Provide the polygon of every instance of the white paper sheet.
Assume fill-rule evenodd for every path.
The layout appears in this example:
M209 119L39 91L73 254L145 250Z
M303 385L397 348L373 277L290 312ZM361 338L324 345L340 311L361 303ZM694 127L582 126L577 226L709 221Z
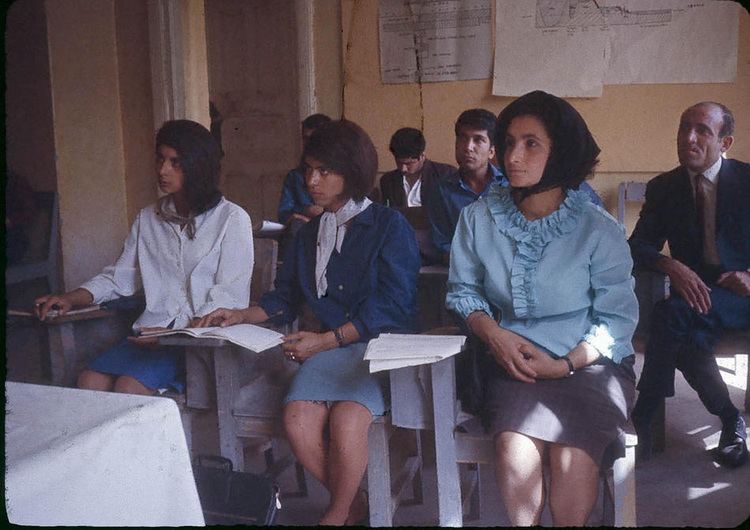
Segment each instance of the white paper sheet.
M466 336L443 335L394 334L382 333L378 338L370 340L363 359L370 361L370 373L414 365L433 363L449 357L458 353L462 350L466 340Z
M394 83L431 82L476 79L485 79L491 76L492 52L491 0L455 0L438 2L427 0L379 0L379 29L381 78L383 83Z
M517 96L537 88L561 96L593 97L601 95L602 84L659 83L698 83L733 82L736 76L738 21L738 4L728 0L515 0L511 2L496 0L496 37L493 82L493 95Z

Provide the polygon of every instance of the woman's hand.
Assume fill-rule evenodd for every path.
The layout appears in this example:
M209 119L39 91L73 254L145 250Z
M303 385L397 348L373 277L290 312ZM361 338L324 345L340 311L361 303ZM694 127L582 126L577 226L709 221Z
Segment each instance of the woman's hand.
M292 360L301 363L321 351L331 349L337 347L337 342L333 332L317 333L313 332L301 331L284 337L284 342L282 346L285 355Z
M233 325L240 324L245 322L245 314L243 309L231 309L221 308L211 312L203 317L192 319L189 324L189 327L209 327L216 326L225 327Z
M562 359L556 359L545 353L535 348L533 351L528 353L527 363L536 373L538 379L553 379L566 377L569 372L568 364Z
M497 363L501 366L514 378L523 382L533 383L539 375L529 360L533 358L537 359L541 356L546 354L538 349L528 340L508 330L502 328L495 324L496 329L486 334L486 344Z
M35 315L41 320L45 319L49 311L54 308L54 309L58 310L58 314L62 315L68 312L73 306L73 302L64 294L62 295L45 295L34 300L35 305L34 310Z

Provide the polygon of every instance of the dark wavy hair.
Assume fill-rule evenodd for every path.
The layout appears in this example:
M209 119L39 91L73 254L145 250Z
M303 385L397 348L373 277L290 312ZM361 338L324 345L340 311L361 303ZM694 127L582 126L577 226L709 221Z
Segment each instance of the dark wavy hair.
M533 91L522 96L512 102L500 112L497 121L496 133L497 159L501 169L505 172L504 159L506 134L512 120L519 116L534 116L541 121L552 141L551 152L540 182L533 186L519 190L522 199L530 195L560 186L564 190L577 188L590 175L597 164L600 150L581 115L567 101L542 91Z
M311 157L340 174L344 177L344 195L356 202L361 202L373 187L378 165L377 153L370 137L360 126L351 121L343 119L325 123L321 125L313 132L304 148L302 158Z
M223 196L219 188L220 173L221 149L209 130L199 123L189 120L173 120L164 122L156 135L155 146L157 157L159 146L167 146L173 148L177 153L184 176L184 188L192 216L196 216L216 206Z

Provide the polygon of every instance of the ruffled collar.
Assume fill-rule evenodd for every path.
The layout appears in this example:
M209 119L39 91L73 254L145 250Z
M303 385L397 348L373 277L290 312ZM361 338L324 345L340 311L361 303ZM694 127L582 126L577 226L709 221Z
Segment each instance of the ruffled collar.
M545 246L552 240L571 232L577 227L583 211L590 199L584 191L568 190L566 197L558 209L550 215L531 221L527 220L515 205L509 189L494 186L489 191L485 201L498 230L516 242L515 253L512 260L510 280L512 300L515 318L536 318L539 301L535 280L538 264L542 257Z
M574 230L578 224L582 212L590 200L585 192L577 190L568 190L564 201L556 211L542 218L534 220L527 220L514 203L509 188L502 188L494 185L487 195L487 204L493 219L501 232L518 241L528 241L533 239L542 244Z

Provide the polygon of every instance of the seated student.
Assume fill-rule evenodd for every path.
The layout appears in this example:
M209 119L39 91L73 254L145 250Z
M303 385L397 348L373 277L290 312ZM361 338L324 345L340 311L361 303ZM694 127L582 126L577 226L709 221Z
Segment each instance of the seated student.
M461 113L454 126L455 136L455 156L459 169L437 180L437 185L426 188L427 192L424 197L430 224L432 240L440 253L442 262L447 265L450 251L450 246L461 209L484 195L489 188L490 182L496 182L503 187L508 185L502 173L492 162L495 155L495 115L484 109L470 109Z
M322 213L322 209L315 205L306 187L303 169L301 165L287 173L284 181L278 207L278 218L281 223L289 225L295 221L293 231L294 233L304 223ZM303 147L313 132L321 125L331 121L331 118L323 114L313 114L304 119L301 124L301 132Z
M342 120L324 124L313 133L305 147L303 157L307 185L315 203L326 212L303 226L285 256L274 290L264 294L258 306L234 310L220 309L204 318L198 325L230 325L243 322L258 323L273 317L287 323L302 314L317 322L316 331L302 331L286 336L283 349L288 358L302 364L285 399L284 426L294 454L303 466L329 490L332 499L318 524L356 524L368 514L366 494L358 489L367 465L367 434L373 416L384 414L387 408L382 379L370 374L363 357L368 341L382 332L410 333L414 331L416 316L416 285L419 266L419 257L413 229L399 212L370 201L365 197L373 186L377 168L377 154L369 137L359 126L349 121Z
M447 164L438 163L427 159L424 153L426 145L425 138L420 130L412 128L401 128L394 133L390 140L389 149L394 157L397 169L384 174L380 179L381 201L385 205L398 208L423 206L422 193L422 186L426 187L440 179L456 171L454 167Z
M428 188L428 196L422 195L426 202L430 222L432 239L442 256L443 264L448 264L451 243L461 209L485 195L493 181L504 187L509 183L502 172L492 162L495 155L495 116L486 109L470 109L461 113L454 126L455 136L455 155L459 170L438 180L438 185ZM586 182L581 182L580 189L586 193L594 204L602 206L601 200Z
M512 525L537 525L547 496L554 526L584 526L596 500L599 471L605 448L614 441L627 418L635 396L634 356L631 341L638 313L631 274L632 260L622 227L605 211L593 205L579 185L596 165L599 149L581 116L568 102L538 90L518 98L500 113L497 126L498 158L509 181L507 189L493 183L483 198L462 210L452 245L446 304L482 343L482 350L475 353L484 392L479 404L485 425L494 436L496 479ZM549 459L549 489L544 487L543 460Z
M249 216L242 208L224 198L218 188L220 172L220 149L209 131L200 124L187 120L166 121L156 135L156 169L159 189L167 195L139 212L131 228L122 253L115 263L77 289L61 295L47 295L36 299L36 313L42 320L54 305L63 313L74 307L98 303L133 294L143 287L147 307L133 325L135 331L148 327L184 327L220 307L245 307L249 298L253 258L252 230ZM171 388L181 392L184 385L180 368L181 354L170 347L159 348L150 340L124 340L97 358L78 377L78 387L86 389L150 395L161 389Z

